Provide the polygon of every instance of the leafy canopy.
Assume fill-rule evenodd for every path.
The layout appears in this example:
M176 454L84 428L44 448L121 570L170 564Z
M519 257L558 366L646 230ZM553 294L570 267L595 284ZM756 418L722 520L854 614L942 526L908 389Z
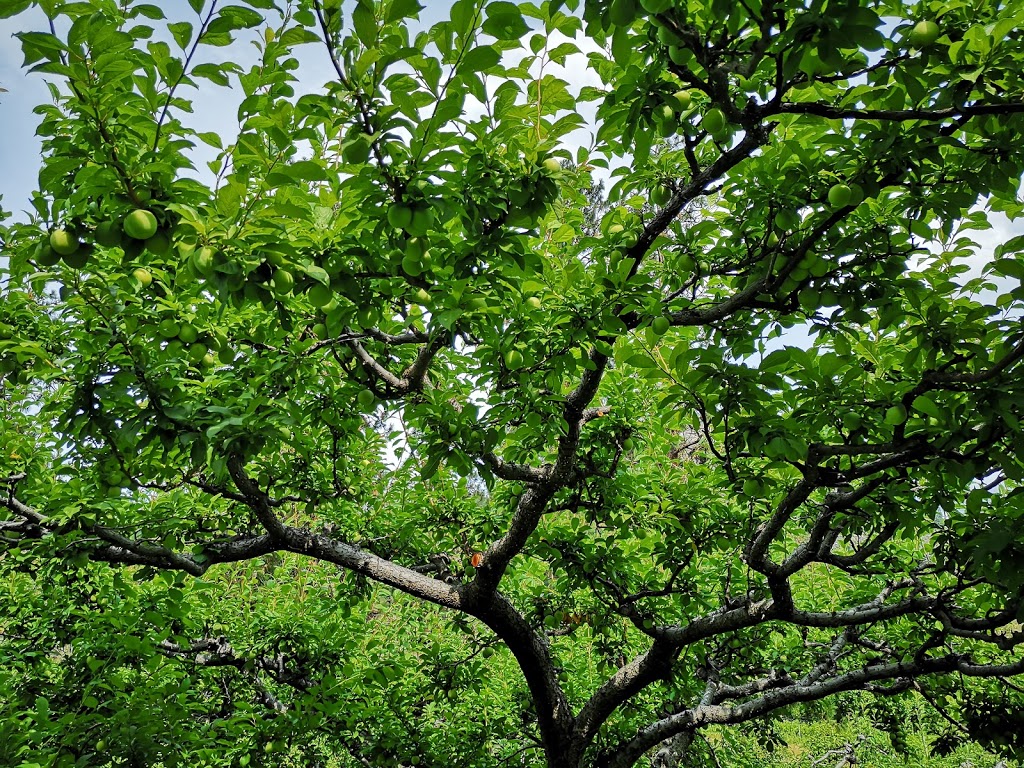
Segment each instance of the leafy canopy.
M0 16L16 19L27 70L49 83L52 101L36 107L44 158L28 212L3 226L0 345L0 529L4 598L0 603L0 751L19 765L331 765L624 766L700 759L701 731L770 718L851 690L898 697L913 689L945 716L931 729L941 751L969 738L1018 755L1024 747L1019 683L1024 606L1023 237L1000 236L1022 212L1024 9L1017 3L875 0L641 0L523 3L456 0L442 19L413 0L189 1L189 5L51 1L4 3ZM238 125L204 131L228 103ZM978 247L973 231L1002 238L993 250Z

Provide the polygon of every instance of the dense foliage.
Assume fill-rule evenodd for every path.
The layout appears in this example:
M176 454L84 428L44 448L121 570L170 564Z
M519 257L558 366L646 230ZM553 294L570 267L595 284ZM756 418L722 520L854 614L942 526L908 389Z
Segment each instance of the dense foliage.
M1024 327L1024 236L983 251L971 235L1021 216L1024 128L1024 6L983 0L640 0L521 3L456 0L438 22L414 0L190 0L184 3L5 1L0 16L17 22L27 69L51 84L52 101L36 109L44 150L37 191L5 206L31 209L0 227L0 572L0 762L4 765L543 765L557 767L706 764L733 750L756 762L798 724L846 717L841 746L807 737L815 759L926 760L986 746L1009 757L1024 752L1024 630ZM208 131L207 115L237 107L237 127Z

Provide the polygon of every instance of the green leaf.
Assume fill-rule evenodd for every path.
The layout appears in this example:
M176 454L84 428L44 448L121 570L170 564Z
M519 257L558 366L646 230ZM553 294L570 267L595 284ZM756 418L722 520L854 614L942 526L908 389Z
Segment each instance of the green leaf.
M477 72L488 71L495 67L499 62L501 58L500 52L493 47L489 46L482 46L470 50L464 57L460 66L460 71Z
M0 18L10 18L25 10L32 4L31 0L10 0L0 7Z
M193 29L191 24L187 22L178 22L167 25L180 49L187 50L191 37Z
M485 14L486 18L482 26L482 31L498 40L517 40L525 35L529 31L529 27L523 18L522 14L517 6L510 2L499 1L491 3L485 6Z
M941 410L932 399L925 395L920 395L915 398L912 404L913 409L928 416L938 419L944 418Z
M322 42L320 36L310 30L300 27L294 26L287 29L282 33L279 39L282 44L289 47L302 44Z
M374 45L377 39L378 31L377 24L372 6L368 5L364 0L360 0L352 13L352 22L360 42L365 46L370 47Z

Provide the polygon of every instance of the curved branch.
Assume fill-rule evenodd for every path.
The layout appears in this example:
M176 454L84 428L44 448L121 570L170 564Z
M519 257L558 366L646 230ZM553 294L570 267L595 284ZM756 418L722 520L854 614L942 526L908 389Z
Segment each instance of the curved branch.
M643 729L628 743L619 747L614 754L605 754L600 764L609 768L629 768L649 749L677 734L716 724L734 724L760 717L774 710L797 703L817 700L843 691L863 690L882 682L910 680L925 676L955 673L975 677L999 677L1024 673L1024 660L1003 664L986 665L973 663L969 657L952 654L941 657L868 666L840 673L809 683L798 682L766 692L754 699L734 706L725 706L718 704L702 705L669 716Z

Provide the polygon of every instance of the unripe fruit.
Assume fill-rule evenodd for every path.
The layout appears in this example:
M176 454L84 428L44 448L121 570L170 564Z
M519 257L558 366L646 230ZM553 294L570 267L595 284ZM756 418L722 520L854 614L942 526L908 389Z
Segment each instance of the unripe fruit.
M80 242L76 236L63 229L57 229L50 234L49 239L49 243L54 252L62 256L69 256L75 253L80 247Z
M526 308L530 310L537 310L541 308L541 301L537 296L532 296L527 298L525 302Z
M663 104L654 111L654 119L662 136L667 138L675 134L678 129L678 123L675 110L670 104Z
M892 426L899 425L906 421L907 417L907 412L905 406L898 404L887 409L884 419L885 423Z
M506 367L510 370L518 370L524 363L524 356L517 350L513 349L506 352L504 359Z
M549 157L542 162L542 167L547 173L554 174L559 172L563 169L557 158Z
M853 195L852 190L846 183L837 183L831 187L828 193L828 200L831 206L835 208L843 208L850 204Z
M44 241L39 242L32 252L31 256L38 266L55 266L60 260L60 256L51 246L48 238Z
M429 207L419 207L413 209L411 219L406 229L412 235L419 237L425 236L433 224L434 220L433 210Z
M664 335L669 330L670 322L668 318L663 316L657 316L652 322L651 327L655 334L659 336Z
M425 252L426 248L426 243L422 238L414 237L405 242L404 254L420 260Z
M394 203L387 209L387 218L390 225L397 229L405 229L409 227L413 217L413 209L406 205L401 203Z
M122 230L115 221L108 221L102 223L97 226L94 232L94 239L96 244L108 248L117 247L121 245L122 239Z
M412 300L416 303L425 306L429 305L431 302L430 294L423 288L419 288L412 294Z
M166 234L161 232L158 232L144 241L145 248L154 254L159 256L166 255L170 248L170 240Z
M294 278L291 272L282 268L277 268L273 274L273 280L275 293L279 295L289 294L293 290L295 282Z
M671 201L673 194L671 189L663 185L657 185L651 190L650 199L652 204L661 207L666 205Z
M919 49L929 46L936 41L940 34L940 29L935 21L929 20L917 22L909 35L909 39L912 46Z
M137 240L147 240L156 233L158 226L156 217L151 211L144 209L137 209L126 216L122 226L124 233L130 237Z
M373 406L376 399L375 393L368 389L362 389L357 396L357 402L362 409L368 409Z
M703 128L714 136L721 134L724 130L726 126L726 119L724 114L720 108L713 107L705 113L702 123Z
M406 254L402 260L402 268L410 276L415 277L422 274L423 268L419 258L410 254Z
M177 321L168 318L161 321L158 327L159 334L165 338L169 339L177 337L180 327Z
M692 97L689 91L684 89L676 92L673 96L680 110L685 110L691 105Z
M612 0L609 10L609 19L613 25L622 27L630 25L636 19L637 13L637 9L634 0Z
M62 256L63 262L70 267L76 269L83 269L87 264L89 257L93 250L92 246L81 246L73 252L69 254Z
M345 162L351 164L363 164L368 161L371 149L369 137L360 136L342 150L342 155Z
M670 61L678 66L685 66L691 58L691 54L689 50L683 47L675 45L670 45L668 49L668 53Z
M135 279L138 280L143 288L147 288L152 284L153 278L151 273L146 269L141 267L134 270L132 274Z
M199 334L197 329L189 323L182 323L178 333L178 337L184 344L194 344L198 339Z
M208 353L208 349L203 343L192 343L188 349L188 359L191 364L196 365L200 365L204 360Z
M210 246L205 246L196 250L192 255L191 264L195 273L201 276L207 276L211 275L214 269L214 260L215 252Z
M312 285L307 293L307 297L313 306L320 308L327 306L333 300L334 294L330 287L317 282Z

